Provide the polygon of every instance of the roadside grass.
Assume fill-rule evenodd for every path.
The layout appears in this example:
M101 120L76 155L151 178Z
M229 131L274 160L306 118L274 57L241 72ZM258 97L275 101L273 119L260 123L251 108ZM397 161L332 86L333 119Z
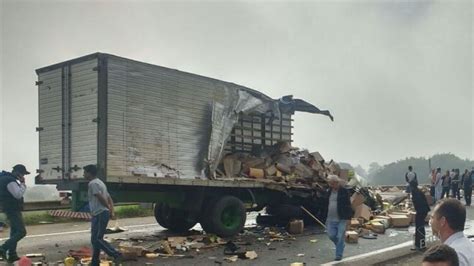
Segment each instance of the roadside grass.
M115 213L117 218L127 218L140 217L144 217L153 216L154 214L153 209L151 208L144 208L138 205L131 205L127 206L119 206L115 207Z
M25 225L52 224L50 223L66 223L70 222L85 221L80 219L67 218L63 217L54 217L49 214L48 211L31 211L27 212L23 212L23 216ZM125 218L142 217L153 216L153 209L149 208L144 208L139 205L131 205L127 206L116 206L115 208L116 218Z

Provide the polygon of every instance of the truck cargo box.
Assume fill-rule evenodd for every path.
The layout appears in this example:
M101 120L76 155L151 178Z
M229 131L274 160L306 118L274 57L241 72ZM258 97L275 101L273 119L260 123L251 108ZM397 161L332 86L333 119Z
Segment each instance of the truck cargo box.
M101 177L110 182L137 183L165 177L185 179L207 178L208 174L204 174L207 166L214 170L219 159L227 152L249 152L257 146L262 147L272 145L281 140L290 141L292 136L291 115L295 110L281 112L277 101L259 92L243 86L176 70L131 60L108 54L97 53L38 69L39 105L39 133L40 183L55 183L66 180L81 180L83 173L81 168L88 164L98 164Z

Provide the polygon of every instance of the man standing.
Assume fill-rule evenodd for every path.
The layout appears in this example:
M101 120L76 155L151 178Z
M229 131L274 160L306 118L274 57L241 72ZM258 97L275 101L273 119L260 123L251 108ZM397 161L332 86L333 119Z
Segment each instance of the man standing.
M454 175L452 175L451 182L452 197L457 199L460 200L459 187L460 176L459 173L459 169L453 169Z
M414 173L413 168L410 164L410 166L408 166L408 171L405 175L405 179L407 184L406 191L406 193L410 193L410 182L412 181L416 181L418 184L417 177L417 176L415 172Z
M435 185L434 183L435 189L435 201L437 201L441 199L443 187L442 186L442 179L441 168L437 168L436 172Z
M410 183L410 187L412 195L412 201L416 212L415 221L415 247L412 249L420 251L426 249L425 242L425 220L426 216L430 210L428 203L424 194L418 188L418 184L414 179Z
M430 190L430 194L433 198L434 200L435 196L435 191L436 175L436 170L434 169L432 169L430 174L429 175L428 179L432 182L429 183L431 183Z
M105 184L97 176L97 167L94 165L88 165L84 167L84 177L89 180L88 189L88 196L90 211L92 216L91 225L91 242L93 250L91 265L96 266L100 265L100 251L103 250L108 255L114 258L114 261L120 262L122 258L122 255L103 239L110 217L115 218L113 202L108 192Z
M352 218L353 212L351 205L349 194L345 188L341 187L340 178L336 175L328 175L329 192L326 225L329 238L336 245L336 253L335 260L338 261L342 260L345 243L345 234L347 222Z
M474 176L474 167L473 167L471 172L470 172L466 169L465 168L465 172L462 177L461 182L463 187L464 193L464 197L466 205L466 206L470 206L471 205L472 189L472 180Z
M457 253L459 260L459 265L464 266L472 265L471 262L474 262L474 244L466 237L465 237L463 232L466 219L466 209L461 203L461 202L455 199L447 199L440 202L434 209L430 221L432 229L434 235L438 236L442 243L452 247Z
M450 172L448 169L445 174L442 178L442 193L441 198L444 198L445 194L448 199L449 197L449 193L451 182L451 177Z
M17 249L17 243L26 235L26 231L22 215L23 201L23 196L26 190L25 179L25 175L31 174L29 173L24 165L19 164L14 166L11 173L4 171L0 172L0 209L2 209L10 223L10 237L4 244L0 246L0 259L5 260L12 263L20 259L17 254L16 247Z

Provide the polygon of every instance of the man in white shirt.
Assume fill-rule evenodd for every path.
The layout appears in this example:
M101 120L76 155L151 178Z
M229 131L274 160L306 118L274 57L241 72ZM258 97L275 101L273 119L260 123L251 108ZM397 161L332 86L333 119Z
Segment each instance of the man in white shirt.
M417 181L415 182L418 183L417 179L417 175L416 174L413 170L413 167L411 165L408 167L408 171L405 175L405 180L407 184L406 189L406 193L408 193L410 198L410 194L411 192L409 183L413 181Z
M456 251L459 259L459 265L462 266L474 265L474 244L465 236L463 232L466 219L466 209L461 203L461 202L455 199L446 199L437 204L433 211L430 221L432 229L434 235L438 236L442 243L448 245Z

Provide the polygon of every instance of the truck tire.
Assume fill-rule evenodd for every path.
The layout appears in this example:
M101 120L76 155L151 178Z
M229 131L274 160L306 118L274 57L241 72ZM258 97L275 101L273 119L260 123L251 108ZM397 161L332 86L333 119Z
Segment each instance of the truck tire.
M203 212L203 217L201 224L204 230L222 237L227 237L236 235L243 229L246 219L246 210L242 201L234 196L225 196L220 198L208 207L206 211Z
M194 226L197 222L195 218L191 217L191 215L186 211L169 207L167 204L161 203L155 205L154 212L156 221L163 227L171 231L176 232L184 232L188 230Z

